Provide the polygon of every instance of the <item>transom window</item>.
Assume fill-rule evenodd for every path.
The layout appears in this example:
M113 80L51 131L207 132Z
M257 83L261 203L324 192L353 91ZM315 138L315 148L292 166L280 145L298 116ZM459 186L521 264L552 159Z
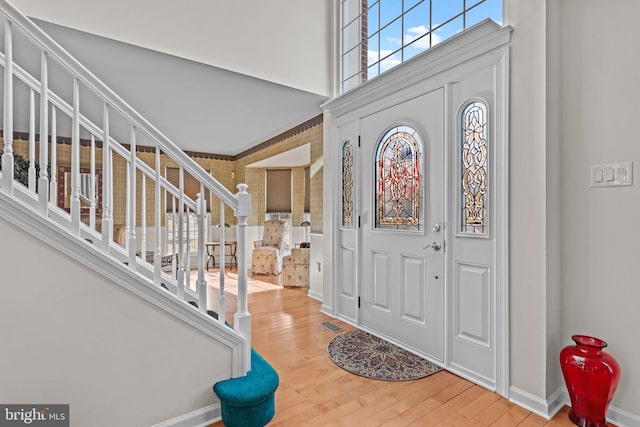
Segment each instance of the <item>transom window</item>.
M381 229L388 229L422 231L422 191L423 187L422 172L422 143L416 130L408 126L400 125L392 128L383 135L377 147L375 160L376 186L375 190L376 216L375 227Z
M485 19L490 18L501 24L502 19L502 0L341 0L342 18L341 28L342 38L342 92L345 92L401 63Z

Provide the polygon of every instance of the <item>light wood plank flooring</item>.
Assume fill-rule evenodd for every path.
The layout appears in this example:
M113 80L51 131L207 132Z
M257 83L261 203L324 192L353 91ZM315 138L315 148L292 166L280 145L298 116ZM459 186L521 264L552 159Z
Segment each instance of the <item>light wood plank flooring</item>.
M320 313L320 302L307 297L307 289L273 287L267 285L259 287L250 287L249 306L253 322L253 346L279 373L280 385L276 393L276 414L269 426L424 426L513 426L532 427L541 426L568 427L573 425L568 418L568 411L566 407L550 421L517 406L500 396L446 371L442 371L422 379L404 382L387 382L368 379L351 374L338 367L328 358L326 348L329 342L336 334L320 326L321 321L330 321L346 330L354 328ZM227 298L228 309L227 320L232 322L236 304L235 295L229 294ZM255 276L261 280L276 283L274 276ZM224 423L218 422L208 427L222 427ZM217 274L212 269L208 274Z

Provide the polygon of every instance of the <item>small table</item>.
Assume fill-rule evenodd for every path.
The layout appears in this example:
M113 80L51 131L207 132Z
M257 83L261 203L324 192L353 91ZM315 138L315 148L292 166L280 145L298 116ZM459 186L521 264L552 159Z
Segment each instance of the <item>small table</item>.
M237 241L225 241L224 244L224 251L222 255L230 257L230 265L237 265L237 259L236 255L237 245ZM216 265L215 258L215 248L221 246L221 242L207 242L206 245L207 254L208 256L206 264L206 269L209 270L209 261L212 261L214 269ZM226 248L229 247L229 254L226 254Z

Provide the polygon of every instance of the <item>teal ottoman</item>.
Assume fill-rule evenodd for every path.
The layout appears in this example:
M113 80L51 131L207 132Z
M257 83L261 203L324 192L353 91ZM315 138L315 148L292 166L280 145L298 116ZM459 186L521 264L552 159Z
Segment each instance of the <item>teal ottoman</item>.
M221 404L222 420L226 427L263 427L273 418L275 411L275 405L274 394L279 384L279 377L277 373L253 348L251 354L251 369L246 376L222 381L214 384L213 390L220 400Z

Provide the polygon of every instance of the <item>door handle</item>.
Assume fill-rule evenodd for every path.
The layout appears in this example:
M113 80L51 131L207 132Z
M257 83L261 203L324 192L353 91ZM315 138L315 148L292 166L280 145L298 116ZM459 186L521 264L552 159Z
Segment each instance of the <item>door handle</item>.
M434 242L430 244L423 247L422 248L422 249L426 249L431 248L435 251L439 251L441 248L441 243L437 241L434 241Z

